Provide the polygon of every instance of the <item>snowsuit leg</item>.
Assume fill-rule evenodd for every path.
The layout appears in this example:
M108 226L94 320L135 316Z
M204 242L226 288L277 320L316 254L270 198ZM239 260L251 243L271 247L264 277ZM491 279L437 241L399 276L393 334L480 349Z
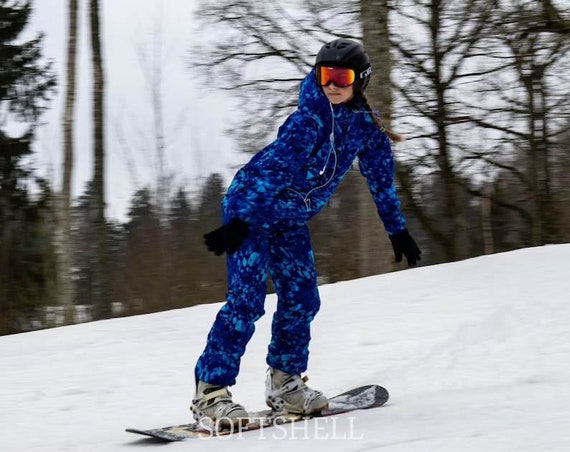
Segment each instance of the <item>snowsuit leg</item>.
M197 363L195 371L196 379L220 386L234 386L245 349L255 330L255 322L263 315L268 271L272 277L278 297L278 303L272 325L272 337L267 356L268 365L291 374L299 374L307 369L310 324L321 305L316 282L317 278L308 227L304 225L285 230L268 233L252 233L235 253L227 257L228 288L227 301L218 313L208 336L206 348Z
M306 224L277 233L273 238L269 251L270 261L269 266L270 272L278 298L277 309L272 320L272 337L267 356L267 364L272 367L283 371L289 374L299 374L307 370L310 336L310 325L320 307L320 299L317 286L317 275L308 227Z
M264 313L264 305L267 289L266 283L269 258L268 247L268 237L264 234L251 234L234 254L227 256L227 270L228 286L227 301L220 310L209 333L205 350L198 360L195 371L196 379L212 384L223 386L233 386L239 371L240 362L246 347L254 332L255 328L254 324Z

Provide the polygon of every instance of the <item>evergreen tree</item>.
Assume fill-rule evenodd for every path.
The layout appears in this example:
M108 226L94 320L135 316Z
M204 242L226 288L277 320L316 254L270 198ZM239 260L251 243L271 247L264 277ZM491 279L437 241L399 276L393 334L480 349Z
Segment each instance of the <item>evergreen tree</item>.
M197 223L198 235L196 239L195 259L200 263L196 268L194 274L201 287L199 297L195 297L195 302L218 301L223 300L226 287L226 274L225 259L221 259L213 254L207 251L203 241L203 234L219 227L222 221L222 214L221 203L224 192L224 185L222 175L215 173L210 175L202 188L200 196L200 204L198 210L198 219Z
M3 320L0 326L0 333L20 331L17 322L29 315L33 308L41 303L42 292L46 285L44 267L45 255L41 241L42 228L41 223L42 214L41 205L30 198L30 184L34 182L32 171L25 163L25 158L31 154L34 129L55 85L55 80L50 64L41 63L41 53L42 35L23 43L20 37L29 20L31 12L31 1L0 1L0 110L3 114L0 118L0 316ZM12 130L24 130L18 134Z
M222 175L215 173L210 175L203 188L200 198L200 204L198 212L200 227L206 232L218 227L222 221L221 210L221 203L224 190Z
M125 262L124 266L125 271L121 278L122 282L123 300L128 304L130 309L136 312L154 312L163 309L164 304L168 303L167 294L163 285L163 278L161 261L162 253L161 245L162 241L161 223L150 188L144 188L137 191L133 196L128 214L129 220L125 226L126 234L126 239L124 255Z
M182 227L186 226L192 219L192 206L187 196L187 193L183 189L179 189L171 203L168 217L171 228Z

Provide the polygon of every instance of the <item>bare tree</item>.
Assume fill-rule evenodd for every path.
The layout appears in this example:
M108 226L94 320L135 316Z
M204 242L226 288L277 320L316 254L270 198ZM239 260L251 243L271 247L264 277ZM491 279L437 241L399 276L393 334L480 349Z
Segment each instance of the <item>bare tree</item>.
M208 85L219 89L230 90L242 100L240 104L241 114L237 117L233 135L250 151L259 149L274 132L275 126L297 106L298 85L312 67L316 53L322 44L336 37L357 38L361 36L359 29L360 8L358 0L321 0L281 2L260 2L248 0L233 1L227 0L211 0L202 3L195 16L208 30L208 36L216 36L211 42L192 48L188 63L194 68L202 68L208 80Z
M141 42L137 49L139 59L148 90L148 97L150 106L151 124L141 135L145 141L144 146L149 149L154 161L155 186L153 203L158 226L153 228L148 228L146 239L152 242L156 248L153 262L155 278L155 284L162 293L162 302L166 305L176 298L174 294L170 300L171 287L169 283L174 272L174 263L173 256L169 249L169 238L167 223L168 208L170 200L170 192L173 187L173 175L168 166L168 158L169 144L176 129L168 128L164 108L167 84L167 75L169 62L164 41L162 5L158 3L153 25L153 29L150 41L145 43Z
M495 152L485 154L486 161L502 171L511 173L511 190L517 185L520 190L519 200L509 196L501 199L494 197L494 201L517 212L522 222L520 226L523 244L536 245L555 241L560 227L554 207L555 193L552 188L552 171L557 162L553 159L557 138L568 131L568 124L570 96L565 88L569 82L570 59L568 55L570 41L560 34L544 33L540 30L532 31L525 29L525 24L538 21L542 14L525 1L514 0L502 3L497 13L497 33L486 41L487 49L493 49L486 58L488 64L500 57L500 64L494 63L499 70L486 82L485 95L494 97L493 109L482 108L473 122L487 130L493 131L497 145Z
M90 0L89 8L93 79L93 90L92 94L93 108L93 158L94 165L93 182L94 196L92 220L95 225L95 241L97 245L97 266L95 280L95 300L98 305L96 310L98 318L108 315L108 309L105 298L105 263L106 259L105 220L105 192L104 188L105 174L105 149L104 134L105 130L104 117L104 108L105 80L104 75L100 25L101 9L99 0Z
M69 0L68 7L68 33L67 48L66 85L65 105L62 118L63 140L63 173L62 187L57 208L58 212L58 226L56 234L56 246L58 250L57 280L58 303L63 307L66 314L66 321L71 324L75 300L75 290L72 277L73 271L73 242L71 206L72 195L71 190L72 175L74 156L74 144L73 139L76 81L76 68L78 21L78 0Z
M388 19L390 7L389 0L360 0L360 20L362 24L363 43L374 65L374 73L366 92L367 97L372 106L378 110L386 127L391 127L392 107L393 107L391 82L392 66L391 48ZM359 276L365 276L379 273L389 267L389 263L393 259L389 241L379 233L378 216L364 178L353 178L354 182L358 188L358 222L359 226L357 231Z
M570 34L570 17L566 14L565 18L560 9L550 0L535 0L534 3L538 3L540 12L538 16L534 15L534 20L530 21L526 24L528 32L541 32L561 34L566 35Z
M490 242L492 235L507 237L510 244L521 246L544 243L556 236L556 217L552 211L553 193L550 184L553 139L564 131L563 120L567 116L568 94L562 87L568 85L568 41L561 35L530 31L526 25L539 21L541 14L530 1L522 0L456 2L433 0L429 2L399 2L398 13L400 23L392 39L407 72L399 64L396 79L400 103L397 112L407 110L406 115L398 118L411 132L412 140L407 160L411 165L401 166L401 180L411 204L429 235L445 252L445 261L465 257L466 245L482 238L487 250L496 248ZM486 217L483 230L473 230L471 218L473 204L484 202L483 197L492 203L479 211ZM418 180L436 181L428 193L419 190ZM399 31L412 26L418 39ZM502 215L510 221L499 221L496 215ZM435 205L425 203L429 199L436 201ZM489 234L489 224L493 225L493 234ZM510 228L509 234L499 228Z
M480 52L478 45L490 26L489 21L493 6L488 0L471 0L463 2L444 0L421 1L417 0L402 1L396 3L392 42L397 53L394 80L399 95L395 110L399 125L408 131L409 145L400 153L399 178L407 202L431 240L441 251L443 260L450 261L462 258L469 254L466 246L469 227L461 188L469 177L477 171L473 166L467 168L462 164L465 127L470 121L468 114L460 107L465 84L479 80L486 74L485 69L477 69L472 62ZM429 182L430 194L419 190L422 182ZM431 198L438 208L425 202ZM467 142L476 146L478 142Z

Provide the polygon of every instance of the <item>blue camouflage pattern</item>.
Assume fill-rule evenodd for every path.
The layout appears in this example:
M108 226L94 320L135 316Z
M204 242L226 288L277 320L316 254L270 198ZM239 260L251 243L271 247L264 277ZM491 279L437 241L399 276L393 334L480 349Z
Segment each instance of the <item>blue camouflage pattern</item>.
M307 221L322 209L358 156L361 173L365 176L379 214L388 233L395 234L406 227L394 184L394 162L388 138L375 124L364 107L355 110L344 104L332 106L317 83L313 70L302 82L298 108L279 129L277 139L254 156L235 176L222 203L224 224L237 217L250 224L250 234L237 251L227 257L228 288L227 301L219 311L208 336L206 347L195 368L196 379L221 386L235 385L242 357L255 329L255 323L265 312L264 307L268 273L272 279L278 299L277 308L272 321L272 336L267 355L267 365L290 374L300 374L308 368L310 325L320 307L316 270Z
M196 368L196 379L221 386L233 385L239 372L240 360L255 329L254 323L265 313L264 308L268 274L271 276L278 299L277 308L272 320L272 336L267 355L267 364L290 374L300 374L306 370L308 361L310 336L310 325L320 306L314 258L307 224L268 233L251 234L237 251L227 257L228 288L227 301L219 311L208 337L206 349L198 361Z

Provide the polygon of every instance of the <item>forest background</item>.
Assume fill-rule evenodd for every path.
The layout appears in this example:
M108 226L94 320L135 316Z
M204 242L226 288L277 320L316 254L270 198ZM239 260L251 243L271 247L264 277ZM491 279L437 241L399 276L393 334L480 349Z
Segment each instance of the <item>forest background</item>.
M361 40L369 52L376 72L367 91L372 105L380 111L386 124L407 138L394 147L399 192L409 225L423 252L422 266L530 246L570 242L570 90L570 16L567 0L294 0L266 2L210 0L200 2L192 17L201 32L186 48L185 70L199 71L201 84L224 91L240 104L226 131L245 158L272 140L281 121L294 110L300 81L307 74L321 45L337 36ZM177 129L167 127L164 100L167 82L162 30L169 26L161 14L137 54L147 83L149 124L143 129L127 125L117 128L117 121L105 114L109 96L105 53L114 46L104 35L105 2L97 0L67 0L66 9L65 67L58 73L52 61L43 57L44 34L26 31L36 3L46 0L0 0L0 335L99 319L144 313L218 301L225 298L225 260L207 253L201 236L221 223L220 203L234 166L223 160L215 138L200 144L210 156L220 156L219 171L199 174L197 186L190 189L184 174L180 174L170 147ZM325 209L310 224L321 284L404 269L394 263L390 245L365 184L356 165ZM108 214L116 193L106 181L110 172L108 147L111 135L123 145L125 159L145 150L153 180L136 184L124 216L115 219ZM38 131L57 91L64 101L61 117L60 167L49 177L33 158L38 147L47 146ZM76 139L77 99L89 94L92 174L79 195L74 195L72 181L78 152L87 152ZM78 63L88 52L90 84L77 83ZM184 145L190 155L198 140L185 133ZM130 165L125 177L136 180L135 165ZM82 28L88 44L77 45ZM170 3L157 1L165 10Z

